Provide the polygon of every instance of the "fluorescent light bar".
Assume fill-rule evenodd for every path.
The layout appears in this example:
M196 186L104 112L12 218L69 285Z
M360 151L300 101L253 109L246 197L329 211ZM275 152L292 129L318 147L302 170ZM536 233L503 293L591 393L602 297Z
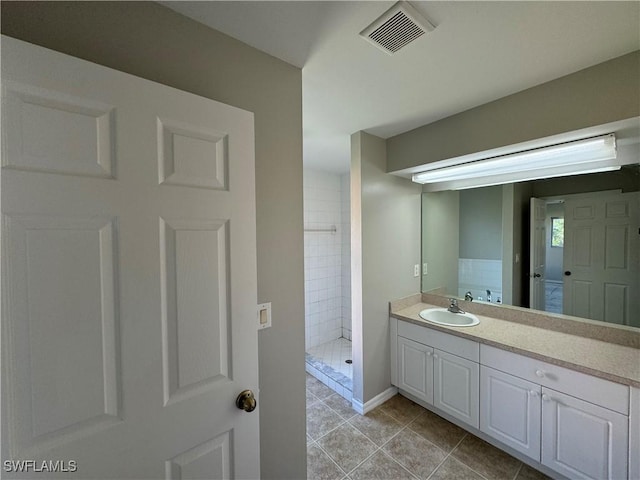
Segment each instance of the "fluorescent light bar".
M523 181L533 179L576 174L597 169L618 166L612 161L617 158L615 134L602 136L496 157L445 167L438 166L439 161L425 166L425 171L413 175L412 180L417 183L426 184L436 183L441 184L463 180L477 180L478 185L486 185L493 179L493 184ZM470 184L467 188L474 186Z
M508 180L504 179L498 180L494 180L490 177L485 177L487 183L475 181L471 184L465 186L464 182L452 182L448 189L455 190L462 190L490 186L501 185L514 182L514 180ZM590 168L585 170L575 171L568 173L562 173L553 175L553 178L576 175L599 173L620 170L622 166L604 166L606 167ZM537 173L527 177L518 179L517 182L522 182L548 178L552 178L549 174ZM425 190L429 191L428 185Z

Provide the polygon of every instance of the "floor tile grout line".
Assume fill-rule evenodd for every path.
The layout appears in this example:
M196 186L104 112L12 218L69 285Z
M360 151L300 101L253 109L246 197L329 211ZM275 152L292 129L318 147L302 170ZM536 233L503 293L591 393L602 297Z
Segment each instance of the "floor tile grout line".
M348 474L331 456L328 452L326 452L322 446L316 442L315 442L317 447L328 457L330 461L334 463L343 474L343 479L345 477L344 476L348 476Z
M347 422L349 420L358 414L354 409L354 413L349 417L348 418L343 415L326 403L325 404L324 399L319 400L328 408L333 412L336 413L339 417L344 418L345 418ZM344 397L342 397L338 394L335 395L337 395L344 399ZM330 397L325 397L328 398Z
M463 441L467 436L469 434L465 433L462 437L452 449L447 453L445 457L436 467L427 478L426 480L430 480L434 473L438 471L438 470L447 460L452 454L455 450Z
M523 468L524 467L524 463L521 461L520 460L520 465L515 474L512 480L516 480L518 477L518 476Z
M460 459L453 455L456 450L464 440L466 438L470 436L475 436L472 434L467 432L457 445L452 449L449 455L453 457L453 459L457 461L462 464L470 470L477 474L480 477L485 480L488 480L486 476L482 474Z
M407 430L412 431L412 430L408 428L410 422L406 423L399 431L387 440L380 448L380 449L397 463L410 473L410 474L419 479L421 477L418 475L413 473L390 453L386 452L383 448L387 445L395 438L400 435L403 431Z
M360 433L376 447L372 453L366 457L357 465L351 470L346 474L349 475L352 473L369 459L379 451L382 451L383 447L393 438L401 432L405 428L403 428L384 443L380 446L354 425L349 424Z
M320 440L346 423L348 423L348 421L343 419L344 418L340 417L342 421L342 422L335 427L329 430L313 441L317 441L316 442Z
M381 446L380 450L381 452L397 464L403 469L409 473L414 478L419 480L421 478L417 475L416 475L403 465L391 455L385 451L384 451Z

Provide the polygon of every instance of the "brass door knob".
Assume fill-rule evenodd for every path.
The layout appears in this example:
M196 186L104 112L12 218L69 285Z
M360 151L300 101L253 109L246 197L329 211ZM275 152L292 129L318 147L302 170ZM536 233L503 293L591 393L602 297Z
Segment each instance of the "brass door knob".
M253 393L251 390L245 390L240 393L236 399L236 407L247 412L251 412L254 411L257 405L257 402Z

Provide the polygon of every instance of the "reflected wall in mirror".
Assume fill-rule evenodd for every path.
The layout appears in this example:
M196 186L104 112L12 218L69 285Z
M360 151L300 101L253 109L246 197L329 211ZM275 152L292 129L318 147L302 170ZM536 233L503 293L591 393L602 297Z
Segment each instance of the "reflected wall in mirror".
M434 291L461 298L470 295L476 301L507 304L631 326L640 327L640 174L637 162L623 167L619 171L564 177L464 190L422 193L422 257L423 261L422 292ZM531 198L539 198L538 224L531 224Z

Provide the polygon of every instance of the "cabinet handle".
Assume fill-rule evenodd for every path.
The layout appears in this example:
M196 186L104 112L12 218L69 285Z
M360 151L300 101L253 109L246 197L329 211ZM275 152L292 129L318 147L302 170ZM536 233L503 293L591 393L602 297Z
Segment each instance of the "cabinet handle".
M438 355L434 353L433 356L434 359L437 359L438 357Z
M428 356L432 356L434 354L431 352L426 352L427 357Z
M542 400L546 402L547 402L553 399L547 394L543 394L542 396Z
M539 369L535 371L536 376L538 376L540 378L544 378L545 376L545 372Z
M533 397L537 397L538 396L538 392L533 390L531 390L530 392L529 390L529 395Z

